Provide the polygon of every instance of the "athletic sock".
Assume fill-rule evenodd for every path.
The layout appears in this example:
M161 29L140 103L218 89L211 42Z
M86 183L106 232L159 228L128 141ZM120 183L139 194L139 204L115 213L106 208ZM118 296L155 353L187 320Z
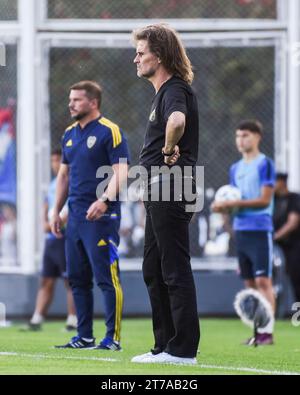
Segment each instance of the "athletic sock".
M266 326L262 328L258 328L257 331L260 334L273 334L274 328L274 322L275 324L274 315L270 320L268 324Z
M77 325L77 319L76 315L70 315L72 314L68 315L66 322L67 327L68 326L71 326L76 327Z
M32 317L30 321L31 324L40 324L44 321L44 317L38 313L35 312Z
M82 338L84 341L89 342L89 343L94 341L94 339L92 338Z

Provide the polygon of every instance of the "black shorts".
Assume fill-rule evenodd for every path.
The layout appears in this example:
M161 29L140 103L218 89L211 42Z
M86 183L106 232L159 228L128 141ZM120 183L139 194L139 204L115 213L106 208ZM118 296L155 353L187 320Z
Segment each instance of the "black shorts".
M55 238L51 239L46 239L44 251L42 268L41 275L43 277L57 278L60 277L66 277L66 269L65 246L65 238L59 239Z
M246 280L253 279L257 277L272 277L273 245L273 241L272 232L264 231L235 231L236 241L236 245L239 264L241 277Z

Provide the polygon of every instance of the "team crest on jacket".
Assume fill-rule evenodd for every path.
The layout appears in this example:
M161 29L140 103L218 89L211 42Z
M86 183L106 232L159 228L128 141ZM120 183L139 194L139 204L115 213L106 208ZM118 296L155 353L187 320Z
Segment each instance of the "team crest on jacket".
M95 144L97 139L96 136L90 136L89 138L88 136L87 142L87 146L89 149L93 147Z
M149 119L152 123L155 119L156 115L156 109L154 109L151 113L149 117Z

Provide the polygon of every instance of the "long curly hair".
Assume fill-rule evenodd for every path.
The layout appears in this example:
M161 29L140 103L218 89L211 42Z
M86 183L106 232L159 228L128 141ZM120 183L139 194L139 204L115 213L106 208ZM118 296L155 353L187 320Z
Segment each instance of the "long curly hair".
M133 38L135 43L140 40L146 40L148 43L150 51L160 58L162 64L166 69L170 73L181 78L189 84L192 83L194 76L191 63L187 55L181 40L179 37L177 32L167 24L159 23L161 24L155 24L140 28L133 31Z

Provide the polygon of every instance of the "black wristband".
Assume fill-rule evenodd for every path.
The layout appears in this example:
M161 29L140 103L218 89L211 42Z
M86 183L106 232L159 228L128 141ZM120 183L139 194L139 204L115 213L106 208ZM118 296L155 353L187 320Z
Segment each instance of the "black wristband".
M174 155L175 151L174 149L173 152L168 154L169 153L165 153L163 149L162 151L162 155L165 156L169 157L173 155Z

